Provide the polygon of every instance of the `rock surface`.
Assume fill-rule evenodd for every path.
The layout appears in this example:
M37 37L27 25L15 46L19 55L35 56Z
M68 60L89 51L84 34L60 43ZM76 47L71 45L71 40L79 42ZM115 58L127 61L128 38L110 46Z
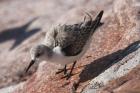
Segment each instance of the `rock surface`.
M140 65L139 67L140 59L140 48L139 50L140 30L139 15L140 4L139 0L75 0L37 0L2 0L0 4L0 28L0 68L0 93L69 93L74 92L76 87L76 92L91 93L140 93L140 84ZM30 61L29 51L32 46L40 42L44 38L45 34L50 28L52 25L59 24L71 24L76 23L82 21L85 15L84 11L91 13L94 17L100 10L104 10L104 14L103 19L104 25L99 29L95 32L91 46L88 51L83 58L79 60L73 72L73 76L68 80L62 79L63 74L55 75L55 71L62 66L45 62L41 62L39 65L37 64L32 68L28 74L25 74L24 71Z

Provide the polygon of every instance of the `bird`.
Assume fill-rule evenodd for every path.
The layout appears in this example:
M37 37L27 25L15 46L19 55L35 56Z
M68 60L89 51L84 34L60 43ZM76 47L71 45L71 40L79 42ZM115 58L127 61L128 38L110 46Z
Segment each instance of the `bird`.
M65 76L67 80L72 76L72 72L78 60L85 54L89 47L92 40L92 37L94 33L97 29L98 28L104 24L103 22L100 22L104 12L102 9L97 16L96 16L94 21L89 13L86 13L90 19L86 20L86 16L85 16L83 21L81 22L69 25L69 24L58 25L53 27L47 33L46 31L46 35L43 41L39 44L32 47L30 51L31 57L31 61L28 66L26 70L26 74L31 67L38 59L40 62L46 60L44 61L49 62L63 65L64 67L63 69L59 69L56 73L57 74L64 72L64 78ZM69 63L73 63L69 73L68 72L66 68Z

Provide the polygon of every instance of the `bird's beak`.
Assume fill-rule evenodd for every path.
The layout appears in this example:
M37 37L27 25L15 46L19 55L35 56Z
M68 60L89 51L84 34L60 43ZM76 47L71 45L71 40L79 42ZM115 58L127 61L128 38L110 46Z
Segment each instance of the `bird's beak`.
M30 68L35 62L35 60L31 60L31 61L27 69L26 70L26 74Z

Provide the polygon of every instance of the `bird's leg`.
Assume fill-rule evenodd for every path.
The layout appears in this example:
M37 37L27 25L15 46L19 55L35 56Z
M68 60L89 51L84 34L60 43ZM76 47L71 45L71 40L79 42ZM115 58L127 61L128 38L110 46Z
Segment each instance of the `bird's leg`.
M76 60L73 64L71 69L69 73L67 73L66 78L67 80L71 77L72 73L73 70L76 63Z
M67 68L66 70L67 65L65 65L63 69L60 69L55 73L58 74L62 72L64 72L64 76L67 72Z
M67 65L65 65L64 68L64 76L67 72L67 68L66 70Z

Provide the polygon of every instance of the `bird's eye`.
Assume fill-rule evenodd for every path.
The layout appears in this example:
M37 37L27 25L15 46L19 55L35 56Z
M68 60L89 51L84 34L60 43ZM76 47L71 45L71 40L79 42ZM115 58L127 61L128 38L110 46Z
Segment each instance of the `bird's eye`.
M37 52L36 57L38 57L42 54L38 53Z

